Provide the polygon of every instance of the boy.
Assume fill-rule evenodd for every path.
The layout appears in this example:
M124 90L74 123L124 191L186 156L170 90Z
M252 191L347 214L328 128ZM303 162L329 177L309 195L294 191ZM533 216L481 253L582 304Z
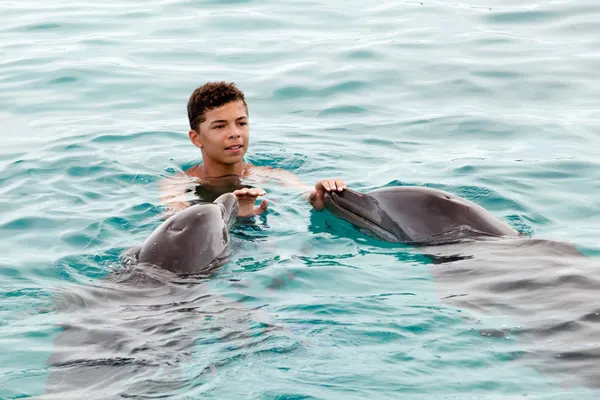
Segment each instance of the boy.
M191 182L198 181L209 185L219 181L236 180L247 178L257 181L268 179L278 179L284 184L291 185L305 190L305 196L316 211L324 209L323 196L326 191L336 190L341 191L347 187L344 181L337 179L327 179L316 182L314 189L302 183L297 176L286 170L255 166L242 161L249 144L249 126L248 109L243 92L238 89L234 83L218 82L209 82L195 90L189 98L187 109L190 126L189 137L192 143L201 150L203 162L173 177L164 179L161 183L161 198L168 206L171 212L175 212L190 205L190 203L176 198L184 194ZM258 207L254 207L257 197L265 195L265 191L259 188L245 187L233 191L239 202L238 217L247 217L261 214L268 209L268 200L263 200Z

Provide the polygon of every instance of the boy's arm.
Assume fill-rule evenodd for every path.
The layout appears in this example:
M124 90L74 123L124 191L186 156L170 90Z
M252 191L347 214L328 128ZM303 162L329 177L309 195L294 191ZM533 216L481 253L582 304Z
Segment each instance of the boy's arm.
M283 185L295 187L302 189L304 191L303 195L316 211L324 209L324 193L334 190L341 191L346 188L346 184L343 180L337 179L326 179L318 181L314 186L309 185L301 181L298 176L286 170L266 167L255 167L253 171L256 175L279 180Z
M198 180L187 175L181 173L174 176L165 178L159 183L159 194L161 202L166 206L167 210L164 217L167 218L179 211L191 206L188 200L190 195L187 190L198 184ZM254 206L256 198L265 194L264 190L257 188L248 189L244 188L232 192L238 197L238 217L245 217L262 214L268 207L268 201L264 199L258 207Z
M190 178L186 175L179 174L174 176L165 178L159 182L159 193L161 202L167 206L167 216L174 214L174 213L190 206L190 202L185 199L186 191L190 183Z

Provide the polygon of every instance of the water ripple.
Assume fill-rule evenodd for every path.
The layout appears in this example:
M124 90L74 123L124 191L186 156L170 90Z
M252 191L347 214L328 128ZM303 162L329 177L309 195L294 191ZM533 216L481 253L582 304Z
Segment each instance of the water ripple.
M0 398L18 398L45 393L47 375L89 378L98 385L77 396L252 398L498 398L547 397L571 399L595 397L584 386L597 379L598 282L593 264L598 255L598 156L598 7L594 1L524 3L511 0L473 1L322 2L298 0L288 2L155 0L145 3L60 1L51 3L27 0L5 4L0 31L0 112L2 143L0 147L0 276L0 344L7 349L1 357ZM475 201L527 235L576 244L590 260L526 253L522 247L483 249L464 261L453 250L439 265L412 249L378 242L328 214L312 212L296 190L265 182L272 210L251 227L235 227L233 257L211 281L177 283L148 271L116 281L121 251L141 242L160 221L163 210L158 193L159 180L201 160L200 152L189 143L185 105L193 88L211 79L235 80L246 93L253 128L248 159L255 164L290 169L308 184L329 176L341 176L354 188L367 190L392 185L419 185L442 188Z

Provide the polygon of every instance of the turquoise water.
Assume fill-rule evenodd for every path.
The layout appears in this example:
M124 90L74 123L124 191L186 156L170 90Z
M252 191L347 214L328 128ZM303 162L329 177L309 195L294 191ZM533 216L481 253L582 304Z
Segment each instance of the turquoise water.
M600 254L597 238L600 232L599 126L600 8L594 1L525 3L511 0L482 2L400 1L350 2L166 1L92 3L74 0L53 2L28 1L3 3L0 30L0 113L2 142L0 149L0 296L0 398L9 399L42 395L50 368L45 362L53 352L58 323L69 318L84 327L97 326L123 335L117 341L127 352L128 344L150 343L152 350L129 355L147 367L123 380L101 381L84 398L192 398L247 399L526 398L563 399L600 397L599 389L562 383L559 378L519 359L526 345L517 334L501 337L482 334L480 329L513 329L528 322L445 303L429 262L409 248L382 243L367 237L327 213L313 213L295 189L265 183L271 211L252 226L235 227L232 259L203 288L212 295L191 301L199 319L178 317L176 306L160 311L147 306L132 318L130 303L103 302L88 293L119 266L119 253L144 239L160 222L159 180L201 160L187 137L186 101L194 88L212 79L235 81L248 97L251 121L251 144L247 161L291 170L308 183L339 175L354 189L365 190L390 185L425 185L438 187L473 200L513 226L534 237L573 243L593 260ZM189 333L188 343L170 332L150 328L169 322ZM57 305L61 296L83 306L68 313ZM214 305L211 296L237 300L238 308ZM142 336L131 323L135 318L146 326ZM256 307L272 322L257 322ZM589 306L582 314L600 308L597 298ZM82 360L95 355L79 349ZM160 298L155 301L175 305L175 300Z

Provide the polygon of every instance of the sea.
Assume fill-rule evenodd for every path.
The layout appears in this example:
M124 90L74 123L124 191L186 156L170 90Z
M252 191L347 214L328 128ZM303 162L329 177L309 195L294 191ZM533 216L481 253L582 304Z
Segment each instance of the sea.
M58 1L0 0L0 399L403 399L600 399L600 104L600 3L592 0L344 0L152 0ZM163 221L166 208L159 193L159 182L202 161L201 153L188 139L187 101L194 89L209 81L235 82L245 95L250 115L250 145L245 158L251 164L287 170L311 187L321 179L338 178L357 191L366 192L390 186L423 186L441 189L474 202L523 234L524 239L451 245L443 258L428 257L439 250L382 241L326 210L314 211L299 188L273 180L260 184L270 205L266 213L232 227L229 259L211 276L194 279L141 270L124 272L122 252L144 241Z

